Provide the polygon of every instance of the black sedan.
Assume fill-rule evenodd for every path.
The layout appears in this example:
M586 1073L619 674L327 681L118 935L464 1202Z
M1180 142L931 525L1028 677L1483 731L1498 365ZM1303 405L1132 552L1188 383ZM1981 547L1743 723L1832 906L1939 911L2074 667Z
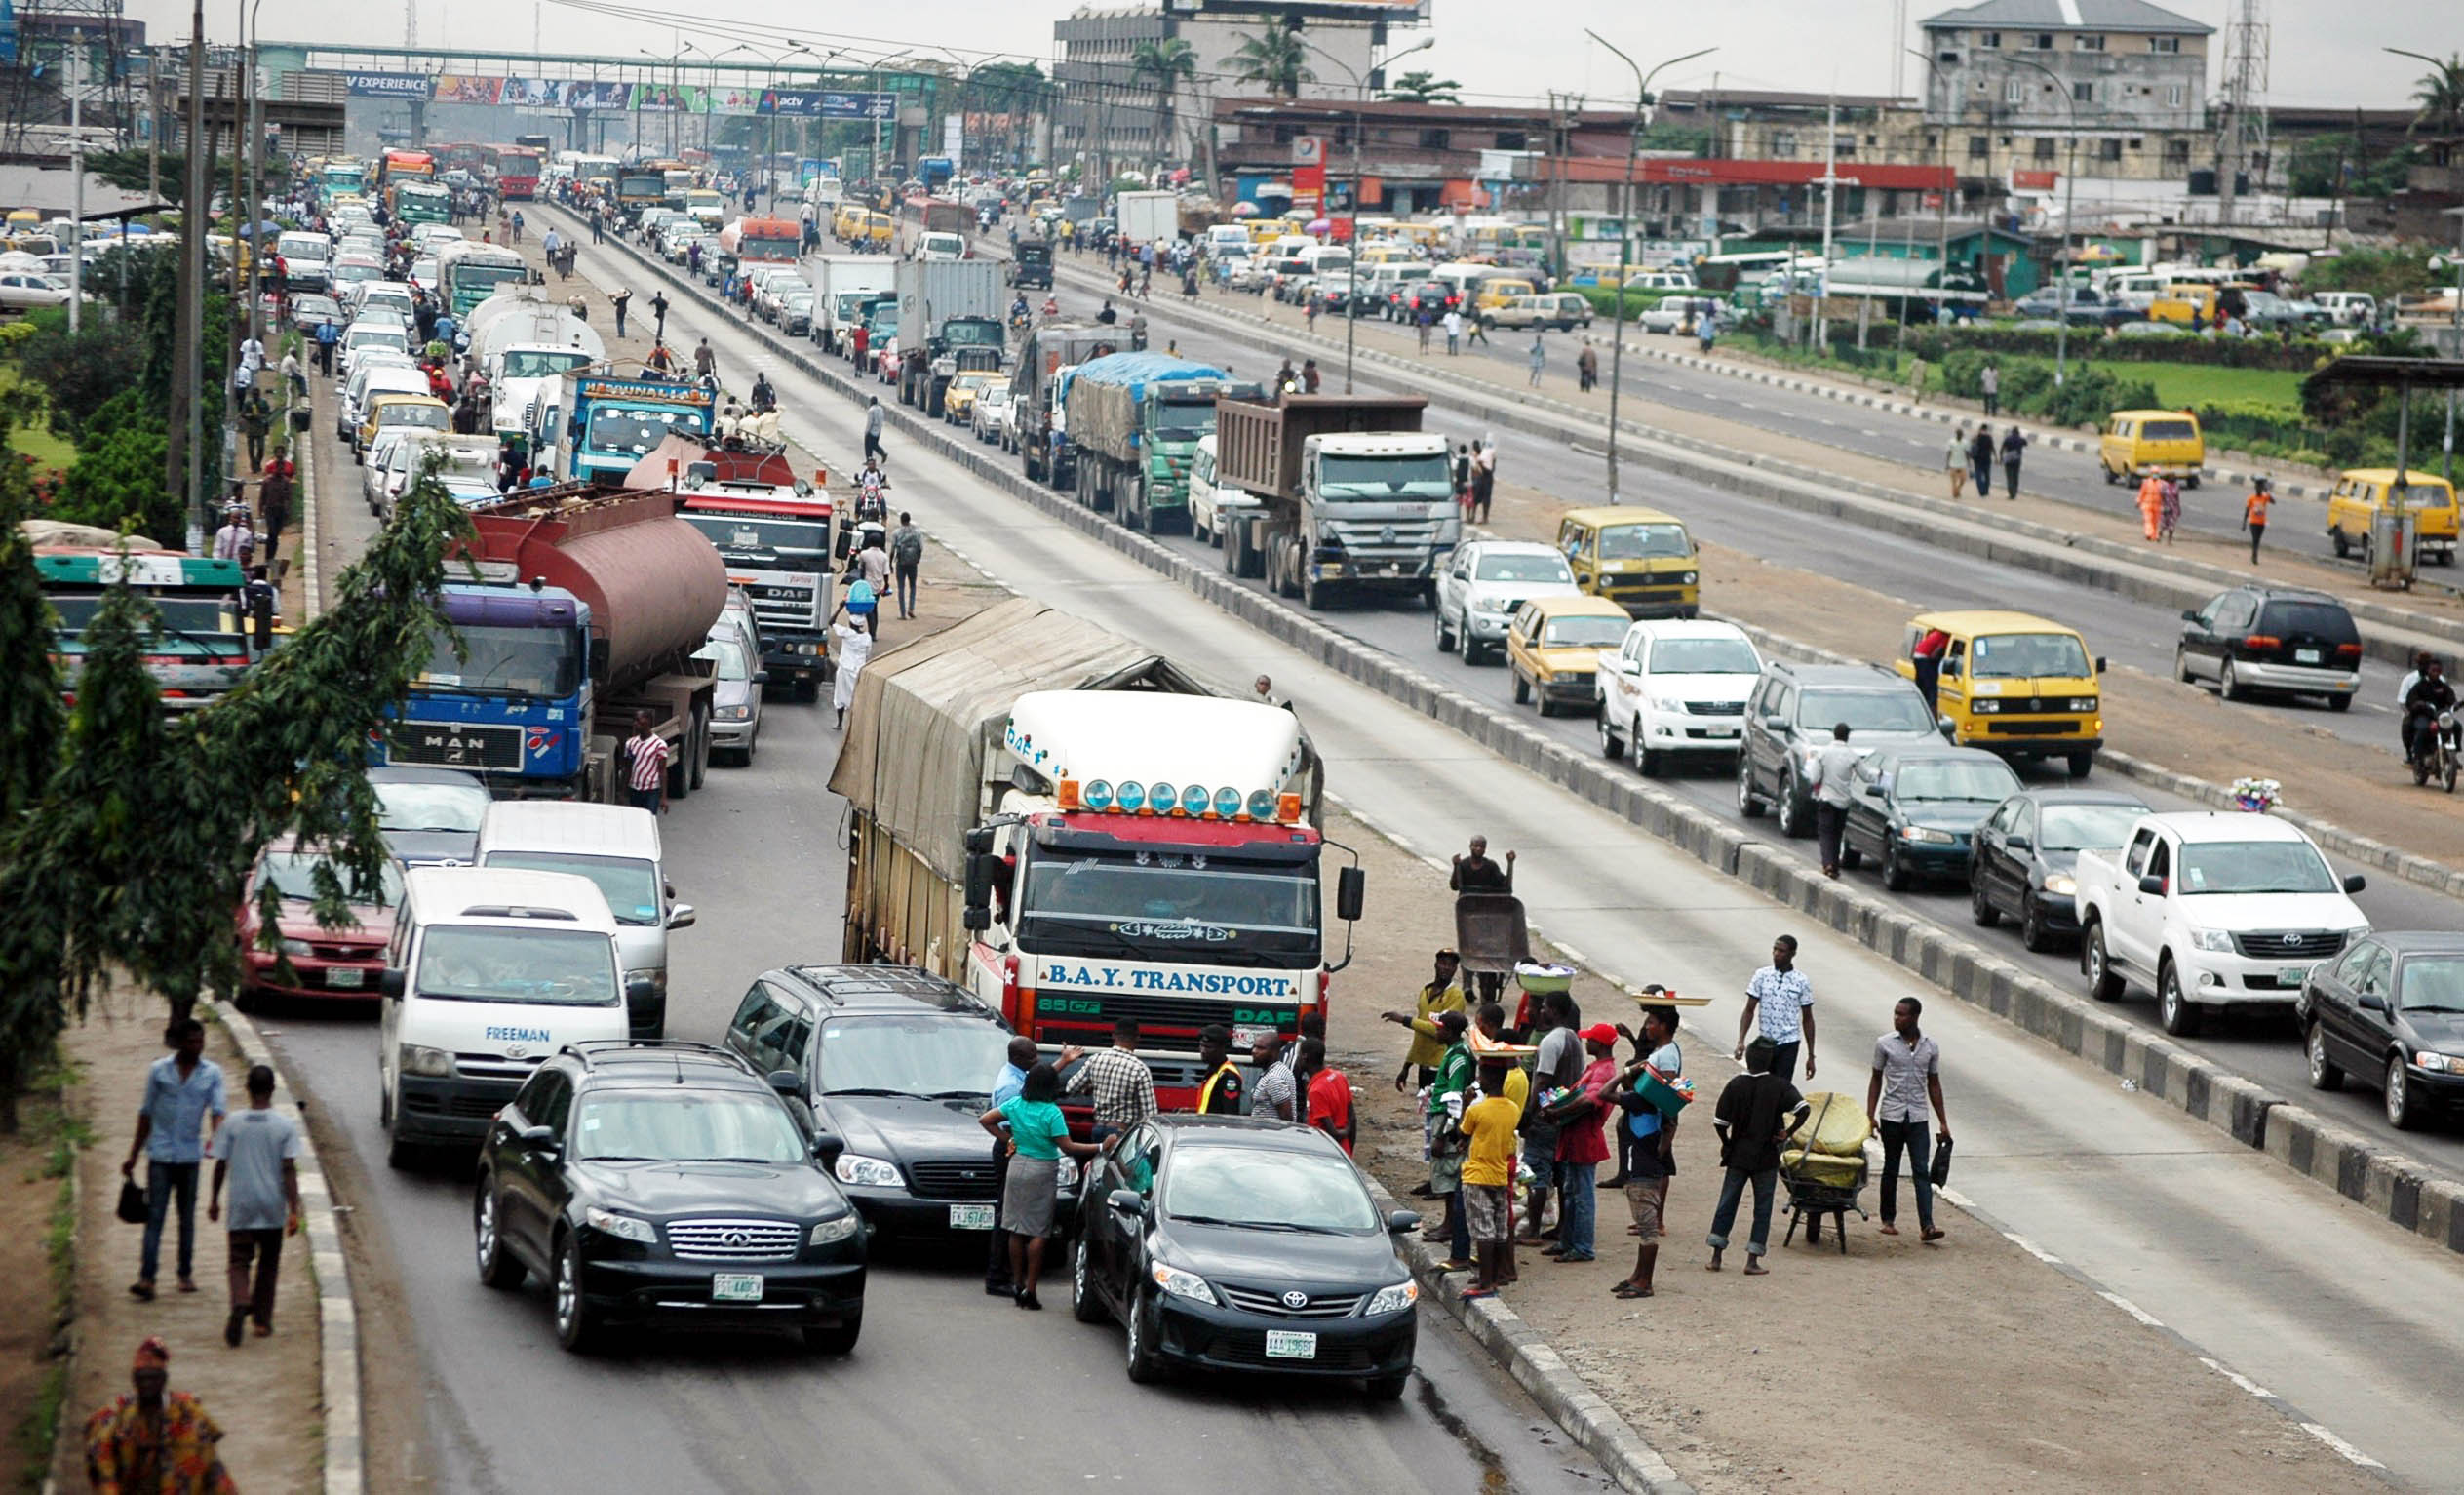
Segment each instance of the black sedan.
M1126 1326L1126 1374L1138 1384L1158 1379L1167 1365L1218 1371L1266 1371L1364 1380L1373 1398L1398 1398L1408 1382L1416 1345L1416 1283L1389 1238L1419 1224L1410 1210L1383 1219L1352 1162L1328 1136L1312 1127L1170 1113L1135 1126L1089 1168L1072 1272L1074 1313L1084 1323L1115 1317Z
M867 1243L863 1221L825 1171L838 1140L807 1133L768 1082L736 1055L698 1043L651 1041L574 1043L544 1062L494 1120L481 1151L473 1209L477 1270L483 1284L502 1291L534 1273L550 1283L556 1333L567 1350L588 1351L617 1324L796 1328L818 1351L843 1355L855 1346L862 1323Z
M393 856L406 867L475 865L479 825L492 798L480 777L458 769L389 766L370 768L367 775L377 796L379 824Z
M2464 932L2375 932L2359 939L2337 961L2313 965L2295 1009L2304 1025L2310 1083L2323 1091L2339 1088L2348 1075L2380 1085L2389 1123L2405 1130L2421 1126L2435 1111L2450 1114L2464 1105Z
M1879 750L1861 760L1855 773L1844 826L1843 864L1854 868L1868 854L1877 858L1886 887L1902 890L1916 878L1966 877L1974 832L1999 803L2021 788L2017 776L2003 758L1981 749L1913 746Z
M2123 846L2132 822L2150 807L2132 796L2108 790L2065 789L2027 789L2003 801L1975 831L1971 875L1972 914L1978 926L1993 927L2006 916L2017 920L2022 944L2031 951L2043 951L2078 933L2072 871L2080 849Z

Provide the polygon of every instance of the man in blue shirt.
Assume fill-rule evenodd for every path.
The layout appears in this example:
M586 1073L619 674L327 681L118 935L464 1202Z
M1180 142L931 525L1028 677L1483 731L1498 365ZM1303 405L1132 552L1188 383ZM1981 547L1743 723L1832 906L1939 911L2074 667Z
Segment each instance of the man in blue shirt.
M129 1289L140 1301L154 1298L161 1240L175 1195L179 1208L177 1278L179 1292L194 1292L193 1268L196 1195L206 1143L206 1119L210 1116L216 1130L227 1113L224 1078L218 1066L202 1058L205 1040L203 1024L189 1017L172 1029L173 1052L155 1061L149 1069L136 1133L121 1172L132 1179L140 1151L147 1157L148 1217L143 1237L139 1278Z
M1610 1098L1624 1116L1627 1162L1624 1190L1639 1239L1635 1267L1630 1277L1612 1290L1620 1298L1652 1297L1653 1283L1668 1178L1674 1171L1673 1151L1674 1120L1664 1116L1643 1093L1646 1065L1664 1081L1675 1081L1682 1069L1682 1056L1674 1038L1680 1021L1674 1007L1660 1005L1646 1008L1639 1046L1644 1057L1626 1068Z
M989 1296L1013 1296L1005 1239L998 1225L998 1203L1005 1192L1010 1147L1009 1139L1005 1135L993 1141L994 1187L990 1198L995 1201L996 1225L990 1234L985 1290ZM1034 1040L1018 1035L1008 1042L1004 1065L997 1073L990 1094L992 1110L1022 1094L1027 1072L1037 1062L1038 1052Z

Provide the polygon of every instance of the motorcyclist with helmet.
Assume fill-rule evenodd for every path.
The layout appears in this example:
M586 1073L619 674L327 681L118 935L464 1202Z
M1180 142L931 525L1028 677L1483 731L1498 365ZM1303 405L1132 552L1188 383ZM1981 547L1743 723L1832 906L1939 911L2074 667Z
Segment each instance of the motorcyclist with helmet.
M2405 692L2405 741L2407 765L2418 763L2431 748L2438 717L2454 709L2457 699L2453 686L2444 678L2443 662L2433 656L2423 659L2416 675Z

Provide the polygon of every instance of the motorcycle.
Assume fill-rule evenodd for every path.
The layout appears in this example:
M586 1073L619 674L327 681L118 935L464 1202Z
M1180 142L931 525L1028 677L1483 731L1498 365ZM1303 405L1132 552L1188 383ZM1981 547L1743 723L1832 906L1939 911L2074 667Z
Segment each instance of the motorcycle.
M2420 728L2411 767L2416 786L2426 786L2435 778L2447 793L2454 793L2460 770L2464 770L2464 721L2460 721L2454 708L2440 712Z

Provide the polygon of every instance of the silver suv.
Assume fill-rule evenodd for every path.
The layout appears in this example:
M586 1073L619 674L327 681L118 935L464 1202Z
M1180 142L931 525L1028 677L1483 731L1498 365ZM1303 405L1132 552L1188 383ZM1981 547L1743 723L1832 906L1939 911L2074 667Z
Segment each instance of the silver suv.
M1801 838L1813 832L1813 803L1809 782L1811 756L1831 740L1834 725L1845 721L1851 728L1850 744L1862 753L1889 746L1938 744L1938 727L1935 714L1913 683L1879 665L1810 665L1774 659L1766 663L1759 684L1747 703L1738 773L1738 807L1743 817L1758 818L1776 804L1784 835Z
M1521 604L1543 596L1571 596L1580 593L1564 555L1540 542L1488 540L1459 545L1435 579L1434 621L1436 649L1442 653L1460 649L1466 664L1476 664L1484 654L1504 654L1507 622Z

